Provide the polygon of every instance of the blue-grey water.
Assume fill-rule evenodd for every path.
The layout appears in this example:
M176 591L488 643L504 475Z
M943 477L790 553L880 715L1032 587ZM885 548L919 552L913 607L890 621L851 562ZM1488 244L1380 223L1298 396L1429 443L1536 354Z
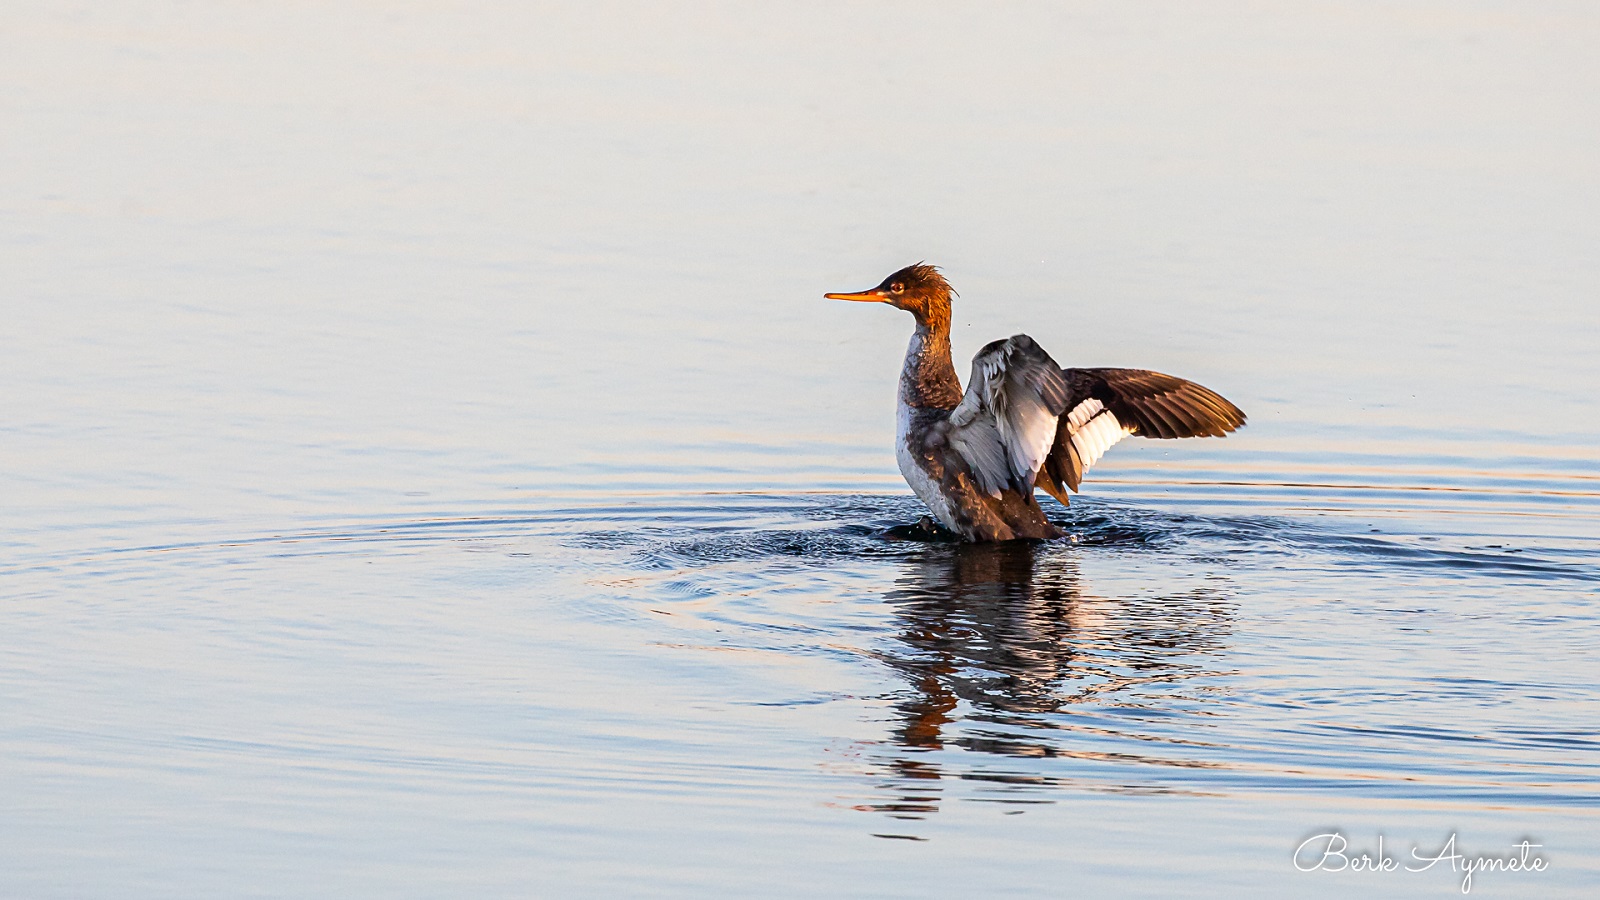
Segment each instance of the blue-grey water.
M1529 840L1545 868L1473 875L1473 896L1593 896L1600 879L1600 104L1600 13L1584 3L827 5L10 3L0 15L0 892L10 897L817 895L1458 895L1462 871L1405 871L1415 851L1506 858ZM1124 441L1096 466L1070 509L1048 506L1070 537L1047 545L964 547L884 538L921 515L892 459L894 384L911 321L892 309L822 301L924 258L954 281L957 369L987 340L1026 330L1064 364L1145 366L1197 379L1244 407L1251 424L1226 440ZM1403 864L1397 872L1305 871L1302 841L1328 832Z

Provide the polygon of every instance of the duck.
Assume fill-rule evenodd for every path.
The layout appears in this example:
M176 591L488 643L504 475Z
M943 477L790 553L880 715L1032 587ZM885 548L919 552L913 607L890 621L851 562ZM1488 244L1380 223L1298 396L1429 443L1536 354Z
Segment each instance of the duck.
M1245 412L1212 390L1189 380L1141 368L1062 368L1032 337L1022 333L986 344L974 357L965 390L953 364L950 339L952 288L937 266L921 262L899 269L868 291L824 293L826 299L886 304L911 314L916 322L900 375L897 400L896 461L905 480L943 530L966 542L1041 541L1062 538L1065 532L1048 518L1035 495L1036 488L1068 506L1070 492L1077 493L1087 470L1112 446L1128 435L1162 439L1225 436L1246 424Z

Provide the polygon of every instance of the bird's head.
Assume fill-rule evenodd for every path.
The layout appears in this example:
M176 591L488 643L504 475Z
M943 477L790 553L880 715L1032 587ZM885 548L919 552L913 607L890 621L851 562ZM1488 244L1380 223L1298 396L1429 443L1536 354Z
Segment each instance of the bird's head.
M922 262L901 269L888 276L877 286L868 290L854 293L827 293L825 298L861 302L882 302L913 313L922 323L937 319L948 321L950 301L954 291L936 267Z

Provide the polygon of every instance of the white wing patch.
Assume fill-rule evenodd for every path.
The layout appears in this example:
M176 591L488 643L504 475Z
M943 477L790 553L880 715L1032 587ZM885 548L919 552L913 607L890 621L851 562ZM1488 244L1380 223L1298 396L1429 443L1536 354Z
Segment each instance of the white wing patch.
M1083 426L1090 418L1104 409L1100 401L1092 397L1081 402L1068 413L1069 431L1075 431Z
M1131 429L1123 425L1112 412L1104 407L1098 399L1090 398L1078 404L1068 415L1070 439L1081 465L1081 470L1086 471L1112 446L1126 436L1132 433Z

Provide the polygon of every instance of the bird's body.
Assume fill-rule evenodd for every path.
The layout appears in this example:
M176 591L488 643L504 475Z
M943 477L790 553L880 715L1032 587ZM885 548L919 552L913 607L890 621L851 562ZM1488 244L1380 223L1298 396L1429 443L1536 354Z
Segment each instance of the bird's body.
M897 405L896 457L903 477L943 527L970 541L1041 540L1062 536L1033 497L1037 486L1066 504L1068 489L1076 491L1085 471L1114 443L1130 433L1159 438L1224 435L1245 423L1245 415L1222 397L1195 383L1158 373L1132 369L1062 369L1026 334L991 343L974 356L972 375L964 392L952 362L949 333L951 288L934 267L919 264L897 271L872 291L826 295L832 298L887 303L912 312L917 321L900 378Z

